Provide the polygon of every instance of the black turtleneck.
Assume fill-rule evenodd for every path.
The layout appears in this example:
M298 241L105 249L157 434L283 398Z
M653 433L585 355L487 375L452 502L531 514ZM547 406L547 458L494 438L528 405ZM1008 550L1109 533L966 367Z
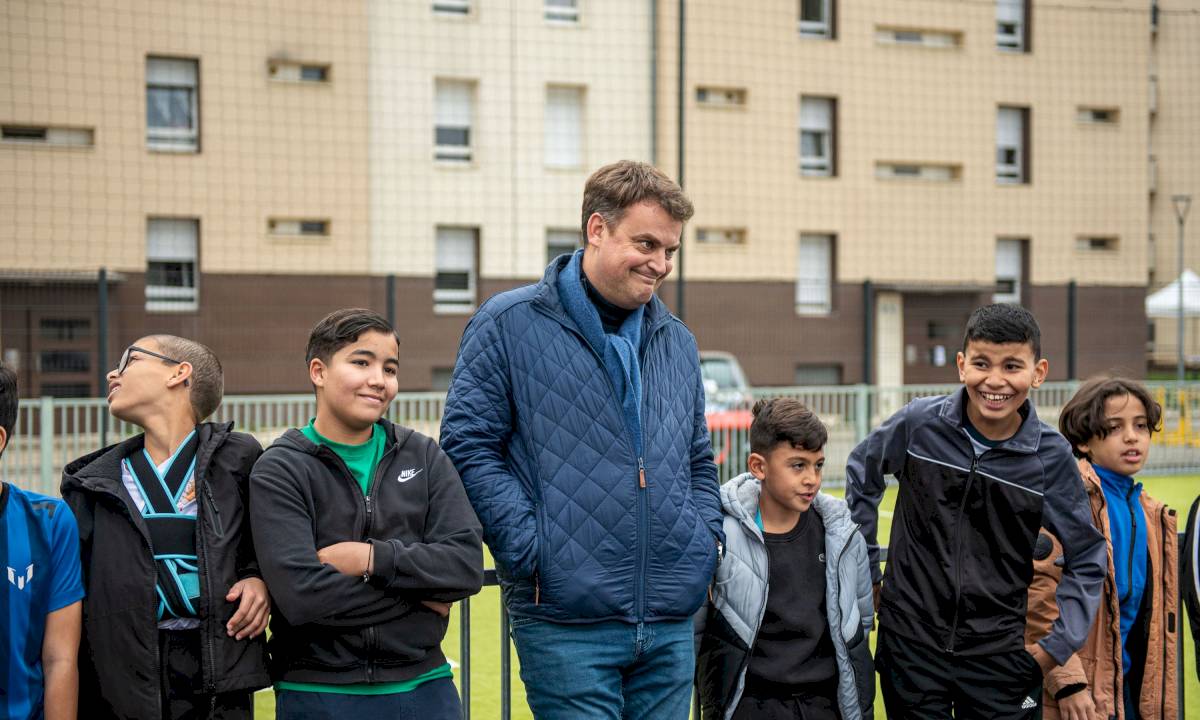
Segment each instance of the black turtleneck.
M581 262L580 267L580 278L589 299L597 309L604 331L608 334L615 334L632 311L622 308L611 303L591 284L583 270Z

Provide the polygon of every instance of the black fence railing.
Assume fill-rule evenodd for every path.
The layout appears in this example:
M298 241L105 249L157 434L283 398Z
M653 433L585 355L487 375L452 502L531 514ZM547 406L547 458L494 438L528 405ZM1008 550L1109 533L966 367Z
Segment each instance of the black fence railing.
M465 720L471 720L471 656L470 645L471 639L470 598L461 601L460 614L460 650L461 664L458 678ZM501 676L500 691L501 695L500 720L511 720L511 643L509 631L509 615L502 601L500 607L500 631L501 637L500 670ZM1189 631L1183 620L1183 595L1186 584L1181 578L1179 585L1179 611L1176 618L1178 717L1182 720L1186 717L1185 698L1185 677L1184 634ZM498 586L495 569L487 569L484 578L484 586ZM693 705L694 718L700 720L698 699L694 696ZM1179 558L1183 558L1183 546L1185 534L1179 533ZM887 547L882 547L880 561L886 561Z

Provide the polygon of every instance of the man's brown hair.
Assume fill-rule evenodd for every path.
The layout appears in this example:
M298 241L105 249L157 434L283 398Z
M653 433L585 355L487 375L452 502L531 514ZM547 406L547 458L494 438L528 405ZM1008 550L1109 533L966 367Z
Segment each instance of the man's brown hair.
M594 213L598 213L610 228L614 228L619 224L628 208L641 202L654 202L665 210L671 218L679 222L687 222L694 213L694 206L677 183L652 165L644 162L623 160L599 168L588 179L585 185L582 207L582 229L586 240L588 220Z
M1105 438L1109 433L1109 425L1105 412L1106 401L1111 397L1126 396L1138 399L1145 406L1147 423L1152 433L1161 431L1162 408L1143 385L1130 379L1119 377L1099 377L1085 381L1062 409L1059 419L1059 430L1070 444L1073 452L1077 457L1087 457L1077 446L1090 442L1093 438Z
M190 400L197 423L202 422L212 415L220 405L223 397L223 372L221 364L215 353L205 345L189 339L167 334L159 334L150 336L159 346L163 354L177 361L189 363L192 367L192 373L188 382L190 389Z
M754 418L750 430L751 452L764 455L781 442L789 443L793 448L816 452L824 447L828 438L827 430L816 414L795 398L760 399L754 406L752 412Z

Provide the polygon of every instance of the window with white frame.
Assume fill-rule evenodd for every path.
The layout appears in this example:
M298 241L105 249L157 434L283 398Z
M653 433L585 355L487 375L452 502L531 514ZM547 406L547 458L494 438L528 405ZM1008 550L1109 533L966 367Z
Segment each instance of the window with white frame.
M150 149L182 152L198 152L198 62L193 59L146 57L146 105L147 145Z
M479 232L477 228L443 226L436 229L434 304L435 312L465 312L473 309L476 295L476 263Z
M579 0L544 0L544 19L551 22L573 24L578 23L580 14L579 7Z
M146 310L151 312L172 311L191 311L197 309L198 304L197 261L199 220L191 218L149 218L147 224L147 266L145 284Z
M580 87L558 86L548 86L546 90L546 98L544 120L544 161L546 166L567 168L580 167L583 163L584 89Z
M798 252L796 298L796 313L806 315L829 314L832 306L832 280L834 236L829 234L805 234L800 235Z
M438 79L435 84L435 147L434 156L436 160L451 163L466 163L472 160L471 133L474 99L474 83L467 81Z
M835 174L834 156L835 146L836 100L832 98L803 96L800 103L799 125L800 173L809 176L831 176Z
M561 255L574 253L581 246L580 239L580 232L576 230L547 228L546 235L547 263Z
M1018 238L999 238L996 243L995 256L995 266L996 288L992 298L994 303L1014 303L1019 304L1021 300L1025 240Z
M998 183L1009 184L1029 183L1029 154L1027 146L1028 128L1028 109L1016 107L999 107L997 113L996 136L996 179Z
M11 143L20 143L83 147L90 147L94 145L94 129L79 127L62 127L39 125L6 125L0 126L0 141Z
M998 49L1010 52L1028 52L1027 31L1027 0L996 0L996 45Z
M799 0L799 33L802 37L833 38L833 4L836 0Z

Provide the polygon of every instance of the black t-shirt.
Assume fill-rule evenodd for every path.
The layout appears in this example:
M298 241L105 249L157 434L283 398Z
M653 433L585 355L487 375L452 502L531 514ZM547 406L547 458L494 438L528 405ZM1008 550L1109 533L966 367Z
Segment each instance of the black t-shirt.
M769 556L769 591L765 613L752 651L747 681L779 686L792 686L823 682L837 676L837 668L826 612L826 592L824 526L819 514L811 510L802 513L794 529L784 534L763 533Z

